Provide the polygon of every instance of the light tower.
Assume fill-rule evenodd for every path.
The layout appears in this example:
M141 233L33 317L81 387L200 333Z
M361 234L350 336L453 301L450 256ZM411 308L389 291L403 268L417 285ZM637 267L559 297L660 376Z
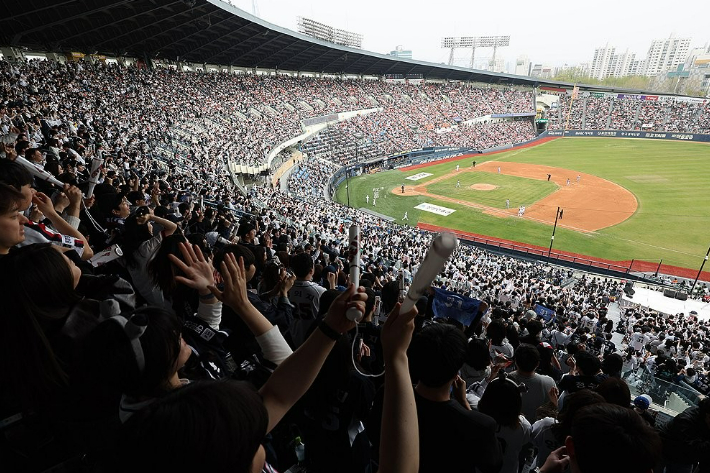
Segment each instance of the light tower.
M444 37L441 42L441 47L445 49L450 49L450 52L448 65L453 65L454 55L455 48L471 48L470 68L474 68L475 52L477 47L493 48L493 55L492 62L495 67L495 60L498 47L509 46L510 42L510 36L484 36L480 37Z

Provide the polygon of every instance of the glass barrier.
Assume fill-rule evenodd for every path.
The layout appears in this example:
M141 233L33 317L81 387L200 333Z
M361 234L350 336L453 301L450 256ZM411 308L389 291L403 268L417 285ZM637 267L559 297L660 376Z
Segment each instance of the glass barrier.
M700 392L684 383L678 384L662 379L645 369L640 369L625 378L631 392L632 399L642 394L648 394L652 399L654 404L661 406L668 410L678 413L682 412L689 407L697 406L701 396Z

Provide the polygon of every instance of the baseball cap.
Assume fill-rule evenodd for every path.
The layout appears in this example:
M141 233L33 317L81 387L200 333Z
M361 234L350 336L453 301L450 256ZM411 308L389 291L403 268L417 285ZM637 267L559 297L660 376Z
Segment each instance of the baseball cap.
M633 402L635 407L636 407L642 410L645 410L649 408L652 401L651 397L647 394L643 394L636 397Z

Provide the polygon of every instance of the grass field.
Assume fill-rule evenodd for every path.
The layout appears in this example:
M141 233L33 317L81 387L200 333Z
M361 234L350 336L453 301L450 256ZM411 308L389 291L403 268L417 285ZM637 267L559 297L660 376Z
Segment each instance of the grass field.
M707 144L626 139L566 138L551 141L539 146L490 155L477 157L479 163L489 160L547 165L591 174L615 182L636 195L639 205L634 215L620 224L591 233L582 233L558 227L554 248L601 258L620 261L637 260L658 261L662 258L664 264L693 268L698 268L710 242L710 149ZM547 247L552 227L542 223L509 217L501 218L485 214L479 210L423 196L392 196L390 190L403 184L412 185L424 184L455 169L456 162L447 162L406 172L395 170L350 179L350 206L365 207L395 218L399 223L407 210L410 226L420 222ZM431 185L428 192L448 196L459 193L458 198L501 208L506 200L498 189L481 194L468 189L479 178L492 185L510 186L512 176L499 176L489 173L469 173L461 175L461 188L455 189L455 177ZM506 191L516 193L516 199L540 199L554 190L556 185L543 181L521 179ZM449 216L441 216L413 209L422 201L457 210ZM375 187L383 187L376 208L366 204L365 198ZM347 203L346 186L342 184L336 194L336 201ZM413 182L404 178L422 172L432 173L429 177ZM461 166L470 166L470 157L460 160ZM511 208L517 208L516 201L511 197ZM496 177L506 178L496 184Z
M558 186L552 182L541 181L487 172L479 173L462 173L428 186L428 191L434 194L442 195L477 203L496 208L505 208L505 200L510 199L510 208L516 208L522 205L530 205L555 191ZM471 189L470 186L483 183L498 186L493 190L482 192ZM460 180L460 187L456 187L456 180Z

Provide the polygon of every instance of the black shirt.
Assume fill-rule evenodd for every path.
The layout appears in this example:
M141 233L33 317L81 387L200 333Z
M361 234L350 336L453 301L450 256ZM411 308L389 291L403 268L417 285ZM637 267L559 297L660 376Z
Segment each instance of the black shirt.
M426 399L415 392L419 427L420 447L420 473L462 472L467 471L473 472L477 468L484 473L497 473L501 468L503 459L499 443L495 435L497 426L495 421L490 417L477 411L468 411L456 401L436 402Z

